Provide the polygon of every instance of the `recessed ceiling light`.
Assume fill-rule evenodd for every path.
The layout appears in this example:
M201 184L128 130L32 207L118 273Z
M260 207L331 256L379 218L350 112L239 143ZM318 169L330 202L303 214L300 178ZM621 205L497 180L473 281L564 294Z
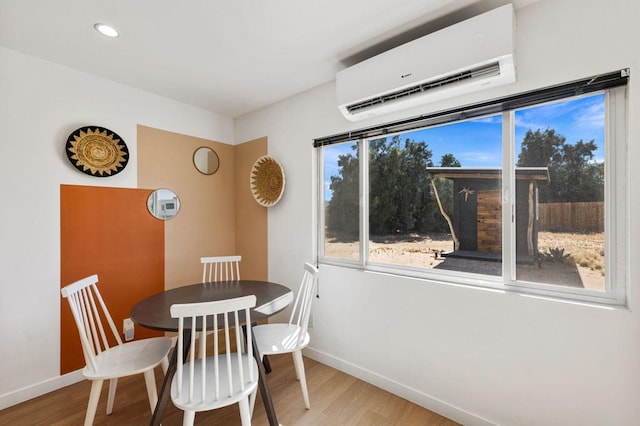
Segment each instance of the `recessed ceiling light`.
M95 29L102 34L108 37L118 37L119 35L118 31L112 27L108 25L100 23L96 23L94 26Z

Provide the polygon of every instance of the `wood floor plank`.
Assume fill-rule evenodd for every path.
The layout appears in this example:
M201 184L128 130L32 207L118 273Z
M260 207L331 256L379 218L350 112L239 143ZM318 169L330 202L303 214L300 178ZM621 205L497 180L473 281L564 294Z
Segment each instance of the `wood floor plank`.
M304 358L311 405L310 411L305 409L299 383L296 379L291 356L287 354L269 357L273 370L268 376L269 386L281 426L326 426L353 425L357 426L416 425L453 426L457 423L346 374L310 359ZM0 425L35 426L66 426L83 424L90 387L88 380L78 383L0 411ZM139 375L120 379L113 412L110 416L105 415L108 384L104 384L94 425L140 426L148 424L151 416L143 378ZM237 404L222 409L196 414L196 425L213 424L228 426L241 425ZM163 421L163 426L178 426L182 424L182 412L169 403ZM258 393L252 424L256 426L269 425L266 413ZM162 379L162 372L158 368L155 376L159 386Z

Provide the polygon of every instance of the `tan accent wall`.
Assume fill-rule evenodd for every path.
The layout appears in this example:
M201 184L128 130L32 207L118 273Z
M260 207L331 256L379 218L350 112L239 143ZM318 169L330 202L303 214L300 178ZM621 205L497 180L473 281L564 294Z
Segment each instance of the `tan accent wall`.
M268 276L268 245L267 208L260 205L256 202L250 190L250 173L253 165L257 159L267 154L267 137L247 142L236 146L236 163L235 167L236 175L236 239L237 249L243 256L241 275L245 279L267 280Z
M179 215L165 223L165 289L202 281L202 267L199 259L203 256L242 255L241 278L266 279L267 251L267 221L266 210L253 201L256 206L251 206L246 197L251 195L248 182L250 167L258 157L266 154L266 139L236 146L138 125L138 187L151 189L168 188L177 193L181 203ZM212 147L218 154L221 163L218 171L212 175L204 175L197 171L193 164L193 153L200 146ZM246 180L242 178L247 163L251 163L246 171Z

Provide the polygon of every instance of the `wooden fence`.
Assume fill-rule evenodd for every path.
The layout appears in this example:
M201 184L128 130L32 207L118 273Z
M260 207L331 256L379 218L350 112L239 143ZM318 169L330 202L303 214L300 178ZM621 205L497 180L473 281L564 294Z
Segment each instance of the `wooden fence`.
M539 231L569 232L604 232L604 202L577 202L575 203L551 203L538 205Z

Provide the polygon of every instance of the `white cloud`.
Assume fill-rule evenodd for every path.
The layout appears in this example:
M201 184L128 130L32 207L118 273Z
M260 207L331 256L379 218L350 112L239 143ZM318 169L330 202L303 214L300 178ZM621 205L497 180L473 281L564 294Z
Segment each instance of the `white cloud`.
M497 164L501 164L502 159L500 153L481 151L472 152L470 151L466 151L455 154L456 156L463 166L467 163L479 164L486 164L492 166Z

